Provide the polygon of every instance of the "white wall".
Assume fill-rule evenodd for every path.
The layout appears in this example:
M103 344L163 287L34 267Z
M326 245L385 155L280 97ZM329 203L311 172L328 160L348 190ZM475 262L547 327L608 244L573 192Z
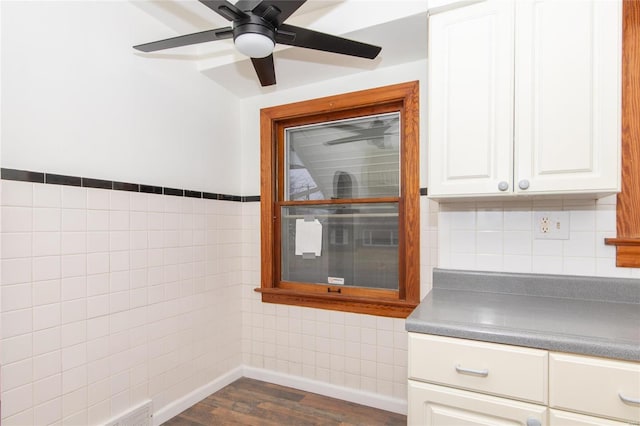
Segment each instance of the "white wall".
M240 194L239 181L227 177L238 175L242 165L238 127L240 120L238 100L222 87L200 74L190 60L156 58L134 53L133 45L175 35L171 30L127 1L44 1L38 2L2 1L2 167L98 178L221 193Z
M400 83L416 80L420 81L420 154L423 159L426 152L426 114L426 73L427 65L425 60L400 65L353 75L342 78L324 81L314 84L283 91L279 91L251 98L243 99L241 103L242 115L246 124L243 128L242 139L242 153L245 165L242 176L242 194L258 194L260 187L260 109L295 102ZM424 163L421 167L421 187L426 186L426 171Z

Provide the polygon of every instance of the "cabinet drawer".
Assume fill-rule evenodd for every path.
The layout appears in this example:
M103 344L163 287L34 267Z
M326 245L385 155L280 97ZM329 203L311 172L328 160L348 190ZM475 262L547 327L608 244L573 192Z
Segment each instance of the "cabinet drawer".
M407 424L411 426L442 426L447 425L484 426L488 425L495 426L537 425L542 426L547 426L547 407L515 400L480 394L438 385L428 384L409 380L408 391L408 411Z
M549 412L549 425L552 426L628 426L628 423L625 423L606 419L599 417L595 417L569 412L552 409Z
M409 378L422 381L427 381L470 390L545 404L547 403L548 356L546 351L505 345L414 333L409 333Z
M575 355L551 353L549 362L550 374L550 407L559 408L631 422L640 422L640 363L601 359Z

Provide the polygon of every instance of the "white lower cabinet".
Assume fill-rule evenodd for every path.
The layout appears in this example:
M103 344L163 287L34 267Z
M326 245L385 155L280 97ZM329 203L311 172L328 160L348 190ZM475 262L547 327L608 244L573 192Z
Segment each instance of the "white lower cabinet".
M514 425L533 426L542 426L547 425L547 407L503 398L436 385L409 380L408 403L408 425L440 426L462 426L481 425L510 426Z
M640 363L556 352L515 346L410 332L408 346L408 424L431 426L504 425L549 426L574 426L599 425L603 426L640 425Z

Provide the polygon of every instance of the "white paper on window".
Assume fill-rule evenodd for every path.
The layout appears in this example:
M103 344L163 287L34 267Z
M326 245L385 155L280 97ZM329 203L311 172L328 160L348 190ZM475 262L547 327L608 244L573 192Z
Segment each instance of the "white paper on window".
M321 256L322 240L322 224L316 219L310 221L303 219L296 219L295 251L295 255L302 255L306 253L312 253L316 256Z

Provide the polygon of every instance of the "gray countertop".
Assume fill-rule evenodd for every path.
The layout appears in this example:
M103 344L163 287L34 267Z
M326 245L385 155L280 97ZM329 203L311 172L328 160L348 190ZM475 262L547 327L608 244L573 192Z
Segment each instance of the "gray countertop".
M507 344L626 360L640 361L640 280L528 274L490 273L436 269L434 273L434 288L406 320L407 331Z

